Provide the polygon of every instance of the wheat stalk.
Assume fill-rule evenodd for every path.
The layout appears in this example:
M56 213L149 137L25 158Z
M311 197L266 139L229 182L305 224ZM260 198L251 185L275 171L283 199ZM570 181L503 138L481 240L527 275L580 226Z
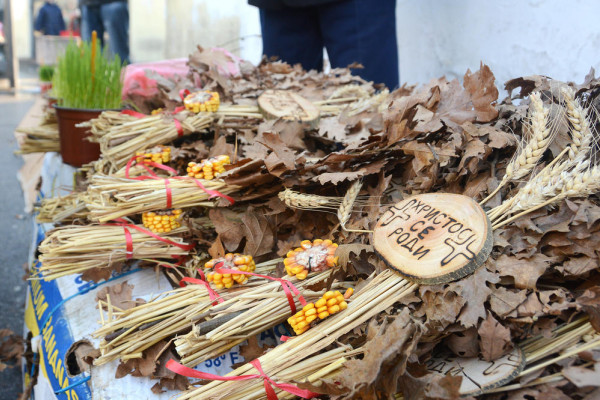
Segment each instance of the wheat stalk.
M570 131L572 143L569 147L569 151L568 155L570 160L575 160L577 156L583 149L587 149L591 145L593 137L587 118L587 112L574 98L574 93L572 89L568 88L563 88L561 92L565 101L566 115L571 127Z
M373 231L369 230L363 230L347 229L345 225L349 221L352 211L355 202L362 186L362 181L358 180L353 183L348 190L341 203L337 211L337 216L339 220L341 228L348 232L352 232L369 233Z
M328 209L337 210L341 202L338 197L330 197L315 195L304 194L296 191L291 190L286 188L286 189L278 194L279 199L291 208L302 209Z
M539 93L534 93L530 95L530 120L529 127L532 135L525 145L520 147L520 150L506 167L505 174L497 188L479 203L482 205L491 199L503 186L511 181L520 179L529 174L534 168L552 141L554 135L548 124L549 109L544 107Z

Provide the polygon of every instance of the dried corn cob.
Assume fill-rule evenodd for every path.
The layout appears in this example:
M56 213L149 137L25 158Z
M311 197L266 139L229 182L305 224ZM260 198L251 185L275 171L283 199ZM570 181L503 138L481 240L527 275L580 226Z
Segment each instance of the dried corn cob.
M139 162L152 162L160 164L166 163L170 161L171 148L166 146L159 145L149 150L136 152L137 160Z
M218 110L220 103L219 95L217 92L207 91L199 91L187 95L184 99L184 107L190 111L197 113L202 112L215 112Z
M191 176L197 179L204 179L209 180L213 179L225 171L224 166L230 164L230 160L229 156L225 155L221 155L216 157L215 157L204 160L198 164L194 162L189 162L187 170L188 176Z
M155 233L166 233L181 226L180 220L182 212L182 209L170 209L172 210L150 212L146 212L142 214L143 225Z
M330 240L315 239L312 243L309 239L301 242L301 247L288 252L284 261L285 268L288 275L295 276L299 279L305 279L310 271L318 272L337 265L338 257L334 256L338 245Z
M228 253L223 257L211 260L205 263L205 269L210 270L218 264L222 264L219 267L247 272L253 272L255 269L255 263L251 255L242 255L238 253ZM248 275L242 274L233 274L229 273L221 274L217 272L205 270L207 281L213 283L217 289L231 288L236 281L239 284L245 284L248 280Z
M353 294L353 289L349 288L343 296L339 291L329 291L325 293L321 299L314 303L309 303L300 311L293 316L288 318L288 322L292 327L295 333L299 335L303 333L310 328L317 319L322 320L334 314L346 309L348 305L345 300Z

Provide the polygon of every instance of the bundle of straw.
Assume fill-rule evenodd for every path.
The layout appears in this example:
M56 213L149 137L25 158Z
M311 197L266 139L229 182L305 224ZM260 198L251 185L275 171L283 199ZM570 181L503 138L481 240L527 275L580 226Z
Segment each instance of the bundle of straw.
M40 203L36 205L34 209L37 213L36 220L39 223L48 223L71 222L76 219L87 219L88 211L84 202L81 198L81 193L72 193L63 197L43 198Z
M104 339L100 346L103 355L94 361L97 366L119 358L123 360L141 357L142 351L164 339L180 333L185 333L191 330L194 323L201 321L217 321L212 317L211 309L216 303L204 285L194 283L185 287L165 293L145 304L125 310L115 310L114 306L106 304L109 312L106 320L100 306L102 326L93 335ZM245 294L255 292L259 286L264 286L262 279L251 277L247 283L233 289L214 290L221 299L227 301L233 298L245 298ZM279 259L256 265L257 272L263 274L269 274L273 272L277 263L282 260Z
M169 180L167 189L165 179L159 179L137 180L118 178L97 174L92 177L90 185L84 197L92 220L104 223L120 217L168 208L207 207L212 207L216 204L211 199L212 195L200 188L195 180L190 177L176 177ZM209 191L217 191L224 195L234 192L238 187L225 184L222 180L197 180ZM168 205L168 192L172 203Z
M25 154L41 152L60 152L60 146L58 132L58 125L54 123L42 125L36 127L22 128L17 129L17 132L21 134L19 140L19 149L14 153L19 154Z
M191 332L175 340L176 350L182 358L182 363L189 366L195 366L206 360L220 355L237 344L276 325L285 321L291 314L290 306L279 282L271 282L258 286L255 290L246 292L211 308L210 315L216 323L203 323L196 325ZM315 292L305 289L329 278L331 271L329 270L311 276L301 282L294 278L286 278L298 288L307 302L316 301L324 294L325 290ZM296 300L296 305L299 310L303 306ZM336 284L334 288L339 288L342 284Z
M159 145L167 144L181 136L204 130L212 124L214 118L208 113L193 114L187 111L183 111L174 115L166 114L160 114L140 117L121 124L112 126L103 134L96 136L101 148L102 156L111 163L112 172L126 165L129 159L139 151Z
M274 381L280 383L301 382L307 382L318 386L321 380L331 378L338 374L340 370L349 358L353 358L364 352L364 348L354 349L348 345L338 347L307 359L279 368L274 374L270 375L265 371L266 375ZM211 385L207 385L197 389L191 389L181 394L178 400L184 400L202 398L216 398L227 400L243 399L248 400L256 400L266 398L265 384L262 378L239 381L235 388L229 388L224 391L206 390L212 394L200 397L197 392ZM293 399L297 396L273 386L278 399ZM248 372L256 375L256 370Z
M183 227L171 231L167 234L158 235L166 240L160 240L131 227L126 229L131 236L131 253L128 254L127 235L123 226L109 225L89 225L87 226L70 226L60 227L50 231L47 237L39 246L41 267L39 269L44 279L49 280L55 279L66 275L80 273L93 268L108 268L116 264L122 263L130 259L143 260L168 259L187 255L188 251L165 241L172 241L183 247L188 246L179 236L188 230ZM145 229L139 225L138 228Z
M415 290L417 286L403 279L396 273L390 270L386 270L373 278L353 298L347 309L324 320L316 328L310 329L301 335L290 339L265 354L258 359L266 375L272 377L280 377L281 372L305 363L300 361L322 350L337 341L339 337L378 314ZM246 399L241 394L257 383L252 381L214 381L201 387L189 390L182 395L179 399L202 399L217 398ZM245 364L232 372L227 376L238 376L257 373L251 364ZM257 395L264 399L264 390Z

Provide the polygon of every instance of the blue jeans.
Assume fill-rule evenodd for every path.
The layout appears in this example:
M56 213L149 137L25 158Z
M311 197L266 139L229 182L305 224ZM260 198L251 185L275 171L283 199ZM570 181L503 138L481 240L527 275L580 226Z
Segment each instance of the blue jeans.
M393 89L399 86L398 49L396 35L396 0L342 0L321 5L305 7L286 7L282 9L260 9L263 46L263 55L276 56L291 64L301 63L306 70L314 69L321 70L323 66L323 47L325 47L332 67L345 67L357 61L366 68L354 70L355 74L376 83L385 83L388 88Z
M120 1L116 1L98 6L82 6L81 10L82 22L81 32L83 40L90 40L92 31L96 31L98 36L101 40L102 45L104 45L103 37L105 30L109 36L109 50L114 54L118 54L122 61L129 63L129 15L127 2Z

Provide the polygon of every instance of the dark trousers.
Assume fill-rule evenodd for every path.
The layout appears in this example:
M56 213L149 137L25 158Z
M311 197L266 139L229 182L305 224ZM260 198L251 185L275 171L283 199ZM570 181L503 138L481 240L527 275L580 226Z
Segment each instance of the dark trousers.
M111 52L120 56L121 60L129 63L129 15L127 2L119 1L116 1L97 6L81 6L82 18L82 38L85 40L90 40L92 31L96 30L98 37L103 45L103 38L105 30L109 36L109 48Z
M332 67L345 67L355 62L362 64L366 68L353 71L370 82L385 83L390 90L399 86L398 52L396 36L395 0L343 0L317 6L301 7L286 7L282 9L260 9L263 45L263 54L269 56L279 56L283 61L293 64L300 63L307 70L313 69L322 70L323 64L323 47L325 47Z

